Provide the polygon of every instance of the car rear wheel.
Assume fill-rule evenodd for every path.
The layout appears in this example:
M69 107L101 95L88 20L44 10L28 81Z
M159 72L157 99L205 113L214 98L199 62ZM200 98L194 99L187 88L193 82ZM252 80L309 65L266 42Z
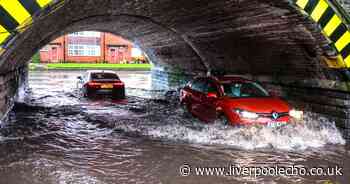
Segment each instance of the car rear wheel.
M113 98L116 99L125 99L125 97L126 99L125 94L116 94L118 95L114 95Z
M84 92L84 96L89 97L95 96L96 94L96 92L90 89L87 89L85 93Z
M192 106L188 103L182 102L181 105L181 107L184 111L184 115L187 116L192 116Z
M115 90L113 96L113 98L120 99L125 99L125 88L123 88L121 89Z

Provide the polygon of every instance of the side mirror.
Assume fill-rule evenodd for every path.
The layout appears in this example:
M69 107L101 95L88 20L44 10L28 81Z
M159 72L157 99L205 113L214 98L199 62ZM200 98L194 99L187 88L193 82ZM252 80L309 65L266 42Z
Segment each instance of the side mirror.
M209 92L207 95L208 98L218 98L217 94L212 92Z
M77 79L82 80L84 79L80 76L78 76Z

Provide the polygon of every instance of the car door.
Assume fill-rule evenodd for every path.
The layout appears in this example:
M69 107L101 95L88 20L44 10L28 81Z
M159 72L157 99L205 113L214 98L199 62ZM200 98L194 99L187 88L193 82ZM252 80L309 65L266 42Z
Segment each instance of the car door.
M201 112L203 108L201 105L202 105L203 95L204 97L203 90L205 83L204 79L200 78L193 81L190 87L191 88L190 97L191 109L192 113L198 117L200 117L202 113Z
M195 91L192 99L193 99L194 103L192 107L192 110L195 115L200 119L206 122L210 122L215 120L216 118L216 106L215 106L217 99L218 98L208 97L208 92L213 92L217 93L217 89L215 84L207 78L203 78L198 81L199 82L193 83L195 84L194 89L195 87Z
M203 115L203 119L205 119L205 121L211 122L215 121L217 117L217 113L216 109L218 100L220 93L219 95L218 85L213 81L209 79L210 80L207 80L203 90L204 96L202 97L201 104L201 111ZM216 94L216 97L209 95L207 93Z

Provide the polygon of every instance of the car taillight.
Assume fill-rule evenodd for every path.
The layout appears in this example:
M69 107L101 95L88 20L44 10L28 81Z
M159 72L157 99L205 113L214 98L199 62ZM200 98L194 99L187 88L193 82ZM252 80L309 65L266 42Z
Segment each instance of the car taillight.
M124 83L123 82L117 82L119 83L114 83L112 84L116 87L123 87L124 85Z
M101 86L101 84L99 83L91 82L90 81L87 85L92 88L100 88Z

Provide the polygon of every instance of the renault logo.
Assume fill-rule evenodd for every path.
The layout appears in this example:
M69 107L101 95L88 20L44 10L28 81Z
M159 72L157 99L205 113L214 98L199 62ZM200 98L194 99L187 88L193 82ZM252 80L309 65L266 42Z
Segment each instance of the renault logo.
M279 118L279 114L277 112L273 112L272 114L272 118L276 120L277 119Z

